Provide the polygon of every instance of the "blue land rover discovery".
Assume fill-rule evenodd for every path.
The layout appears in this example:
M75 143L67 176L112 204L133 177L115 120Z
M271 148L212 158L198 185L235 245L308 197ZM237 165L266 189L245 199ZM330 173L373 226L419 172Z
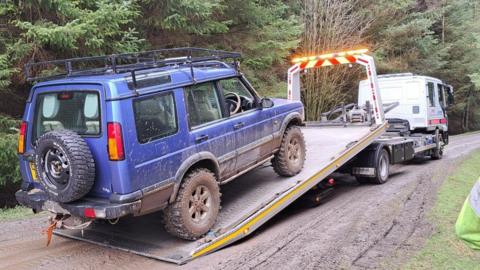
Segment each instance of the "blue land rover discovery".
M86 219L115 219L128 215L138 216L162 209L166 231L185 239L196 239L204 235L215 223L220 207L220 186L270 160L275 171L281 176L293 176L301 171L305 157L305 143L299 126L303 124L303 105L299 102L276 99L261 98L238 69L238 53L191 48L179 48L127 54L79 58L27 64L26 77L36 82L28 98L21 126L18 149L23 185L15 195L19 202L37 212L46 210L65 217L71 216Z

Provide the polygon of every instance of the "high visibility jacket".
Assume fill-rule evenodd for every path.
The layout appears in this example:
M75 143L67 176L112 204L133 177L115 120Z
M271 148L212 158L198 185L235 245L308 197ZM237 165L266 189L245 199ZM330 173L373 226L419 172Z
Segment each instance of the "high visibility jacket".
M480 178L474 186L471 191L469 195L465 201L456 223L455 228L456 233L459 238L465 241L468 246L474 249L480 249Z

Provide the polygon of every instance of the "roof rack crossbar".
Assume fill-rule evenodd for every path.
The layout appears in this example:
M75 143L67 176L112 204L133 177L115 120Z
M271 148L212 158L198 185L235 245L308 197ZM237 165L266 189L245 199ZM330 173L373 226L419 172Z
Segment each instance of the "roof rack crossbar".
M213 50L201 48L187 47L181 48L162 49L131 53L111 54L113 55L81 57L59 60L45 61L32 63L32 62L25 64L25 74L28 81L42 81L77 75L99 75L102 70L104 74L113 73L131 73L135 77L135 71L142 70L170 65L190 65L192 78L195 81L193 70L193 64L202 62L229 59L235 60L241 58L241 54L236 52L230 52L219 50ZM39 72L51 69L53 67L65 69L52 75L35 75ZM170 53L177 57L167 57ZM101 67L98 63L101 62Z

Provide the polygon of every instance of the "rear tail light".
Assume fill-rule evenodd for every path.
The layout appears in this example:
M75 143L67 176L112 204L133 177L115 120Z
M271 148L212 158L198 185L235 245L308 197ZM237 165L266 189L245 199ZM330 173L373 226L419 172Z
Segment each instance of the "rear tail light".
M106 211L104 208L100 208L94 209L96 208L86 207L88 208L84 208L84 213L83 213L86 218L98 218L102 219L106 218Z
M95 210L92 208L85 208L84 211L84 216L88 218L94 218L96 217Z
M109 159L115 161L124 160L125 157L123 141L121 125L119 123L113 122L109 122L107 125L108 141L108 145Z
M18 154L23 154L25 151L25 145L27 129L27 122L23 121L20 126L20 131L18 139Z

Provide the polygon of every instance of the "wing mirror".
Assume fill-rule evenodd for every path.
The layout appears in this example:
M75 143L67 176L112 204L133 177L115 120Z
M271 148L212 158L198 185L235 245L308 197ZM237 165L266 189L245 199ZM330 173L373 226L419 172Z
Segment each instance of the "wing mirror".
M274 106L274 104L272 100L268 98L262 98L260 102L261 108L270 108Z
M447 107L451 107L454 103L454 96L452 87L448 87L447 90Z

